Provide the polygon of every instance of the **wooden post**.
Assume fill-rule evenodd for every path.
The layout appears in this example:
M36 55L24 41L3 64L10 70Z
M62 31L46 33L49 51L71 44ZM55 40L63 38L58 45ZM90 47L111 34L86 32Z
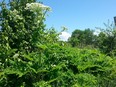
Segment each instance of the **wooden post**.
M115 27L116 25L116 17L115 15L114 19Z

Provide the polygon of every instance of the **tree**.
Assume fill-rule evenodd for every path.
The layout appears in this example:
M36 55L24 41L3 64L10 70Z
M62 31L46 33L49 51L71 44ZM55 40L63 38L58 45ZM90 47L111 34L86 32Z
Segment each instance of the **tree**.
M116 54L112 52L116 51L115 50L116 46L116 27L112 24L108 24L110 23L106 24L105 23L106 29L102 29L100 28L101 31L99 35L98 36L97 41L98 39L98 46L103 53L110 55L113 53L113 54Z
M71 38L70 37L69 41L72 45L74 48L74 46L78 46L83 47L83 46L92 45L94 43L95 39L94 37L96 36L94 35L92 30L88 29L83 30L85 31L81 30L77 30L73 31Z
M1 13L1 30L0 35L1 41L0 41L2 44L6 44L7 41L9 46L10 47L14 49L23 50L25 49L25 51L33 51L38 47L35 45L39 43L37 42L43 43L42 40L45 29L45 23L44 25L45 16L46 12L51 9L47 6L45 6L39 3L31 3L36 1L34 0L24 0L26 1L20 0L14 0L9 2L9 6L7 7L3 1Z

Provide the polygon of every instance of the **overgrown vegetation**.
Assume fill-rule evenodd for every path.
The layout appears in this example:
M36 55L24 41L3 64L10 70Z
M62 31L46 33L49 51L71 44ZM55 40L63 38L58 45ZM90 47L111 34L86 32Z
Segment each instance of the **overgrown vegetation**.
M115 24L111 24L107 23L109 24L104 24L106 27L106 29L97 28L99 29L99 33L98 31L96 35L95 32L95 31L89 29L81 30L78 29L73 32L71 37L70 37L68 41L72 46L73 47L77 47L81 48L88 47L88 46L92 48L94 47L95 48L99 49L102 53L112 56L116 55L115 53L116 43L116 26L113 25Z
M105 32L99 34L98 36L94 36L92 30L88 29L84 31L78 30L77 29L69 40L69 43L65 42L60 42L58 39L58 35L59 35L55 30L54 28L49 29L49 30L45 28L44 19L45 21L46 14L49 10L50 12L50 7L44 5L36 2L35 0L11 0L8 5L3 2L1 3L0 20L0 24L1 28L0 33L0 87L115 87L116 85L116 68L115 43L115 39L113 39L114 42L108 40L112 40L108 37L114 35L113 37L115 38L115 34L113 30L109 36L104 33ZM110 51L113 56L109 55L108 57L107 53L109 52L109 47L110 49L109 43L112 43L112 47L113 47ZM88 45L97 48L92 48L92 49L87 47ZM70 42L72 46L69 46ZM98 43L94 41L99 41Z

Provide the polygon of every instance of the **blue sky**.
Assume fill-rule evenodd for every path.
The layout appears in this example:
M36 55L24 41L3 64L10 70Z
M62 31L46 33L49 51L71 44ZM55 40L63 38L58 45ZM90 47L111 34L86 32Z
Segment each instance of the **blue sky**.
M107 23L109 19L111 23L112 21L113 23L113 17L116 16L116 0L41 0L44 4L50 6L52 8L52 12L50 12L48 18L47 16L46 23L48 28L52 27L52 26L56 28L57 31L60 31L61 30L61 26L66 26L68 28L68 32L70 33L74 31L76 29L84 29L88 28L93 29L97 29L94 27L102 27L100 28L104 27L103 23Z

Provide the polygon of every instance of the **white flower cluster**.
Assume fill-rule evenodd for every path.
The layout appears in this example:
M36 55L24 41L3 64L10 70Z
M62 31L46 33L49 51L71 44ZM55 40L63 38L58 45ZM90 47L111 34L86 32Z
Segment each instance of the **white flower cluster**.
M18 19L22 20L23 19L19 14L19 13L15 8L12 12L11 10L10 13L14 20Z
M52 9L48 6L46 6L42 4L38 3L27 3L26 6L25 10L26 9L30 9L28 10L36 11L42 9L42 10L46 10L50 11Z
M14 10L10 10L10 14L12 14L14 16L18 14L18 12L15 8Z

